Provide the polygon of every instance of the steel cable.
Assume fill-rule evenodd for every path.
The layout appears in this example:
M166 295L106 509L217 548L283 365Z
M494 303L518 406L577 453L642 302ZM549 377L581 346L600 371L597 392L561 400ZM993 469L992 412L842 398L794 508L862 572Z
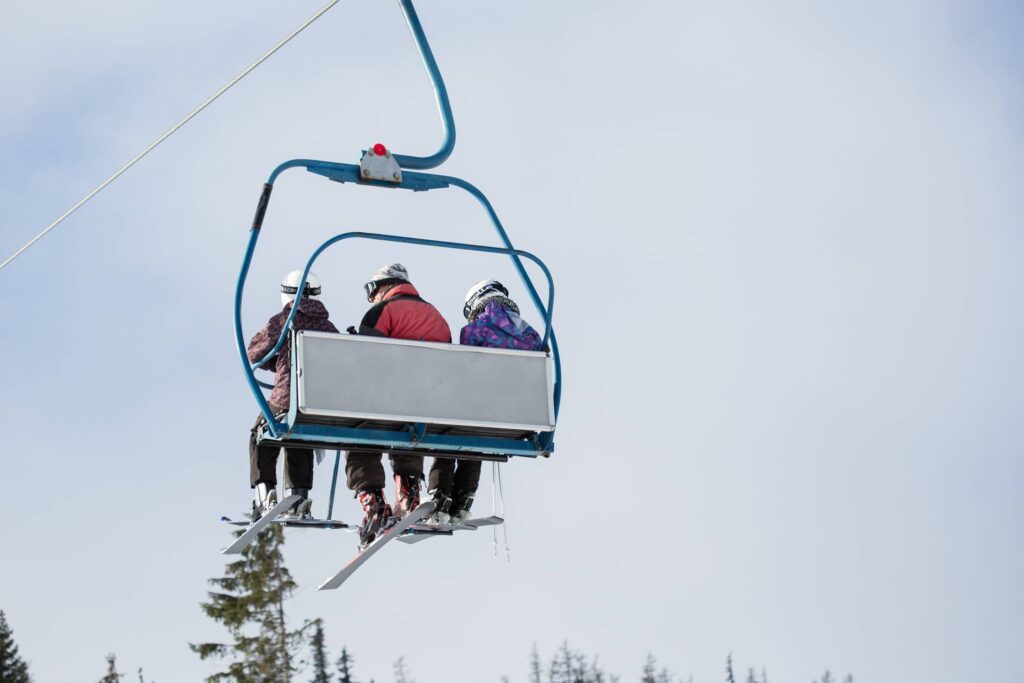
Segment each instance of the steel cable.
M339 2L341 0L331 0L304 23L281 40L269 50L180 121L93 190L0 264L0 271L8 265L110 184L225 93L247 75L254 70Z

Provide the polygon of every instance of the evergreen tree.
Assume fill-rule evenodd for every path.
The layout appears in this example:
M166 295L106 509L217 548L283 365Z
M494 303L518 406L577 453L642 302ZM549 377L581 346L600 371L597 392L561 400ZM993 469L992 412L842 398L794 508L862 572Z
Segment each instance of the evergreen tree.
M124 675L116 671L116 655L112 653L109 653L106 658L108 668L105 676L99 680L99 683L121 683L123 676Z
M640 683L671 683L675 677L668 669L663 667L659 672L657 669L657 661L653 654L649 653L642 671L642 677Z
M549 683L573 683L572 678L572 657L566 640L553 657L548 669L548 675Z
M536 644L534 642L530 658L529 673L529 683L542 683L542 672L540 659Z
M190 648L204 660L210 658L233 659L227 670L208 677L206 682L231 681L235 683L263 683L267 681L290 683L298 667L297 653L312 622L306 621L300 629L288 631L283 603L295 592L296 584L284 563L282 551L284 536L281 525L274 524L260 534L257 539L244 550L240 559L227 565L224 577L208 580L219 590L208 592L210 600L200 606L211 619L223 624L233 639L233 644L211 643L190 644Z
M401 657L394 662L395 683L416 683L408 676L410 675L406 670L404 659L404 657Z
M343 647L341 654L337 663L338 673L338 683L357 683L352 674L352 667L354 663L354 658L348 653L346 648Z
M13 633L6 620L4 612L0 609L0 680L4 683L30 683L31 679L28 673L27 665L18 654L18 648L13 638Z
M642 671L642 677L640 683L657 683L656 674L656 661L653 655L649 653Z
M735 683L735 678L733 668L731 653L729 653L727 657L726 679L727 683Z
M310 683L331 683L331 675L327 669L328 665L323 632L322 621L318 619L313 622L314 626L314 632L312 640L312 658L314 677Z
M617 683L619 679L614 675L608 674L600 668L597 656L590 661L582 651L570 649L566 640L562 645L553 658L548 667L547 683ZM541 681L541 677L539 657L534 645L531 661L530 683Z

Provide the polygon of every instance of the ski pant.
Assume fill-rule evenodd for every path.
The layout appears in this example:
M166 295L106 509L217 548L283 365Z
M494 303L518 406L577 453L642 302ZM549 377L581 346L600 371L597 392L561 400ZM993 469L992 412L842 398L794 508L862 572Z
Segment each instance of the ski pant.
M385 488L386 479L382 461L383 456L380 452L350 451L346 455L346 464L347 484L349 489L357 492L364 490L380 490ZM419 456L390 453L391 466L394 474L419 480L423 478L423 457Z
M428 483L428 490L440 489L446 496L456 499L470 493L475 493L479 484L482 462L478 460L435 458L429 474Z
M250 486L254 487L261 482L276 487L277 483L276 468L280 447L276 446L259 446L256 442L257 431L266 423L262 412L251 431L249 448L250 460ZM313 477L314 453L312 449L289 447L285 449L284 488L295 488L312 489Z

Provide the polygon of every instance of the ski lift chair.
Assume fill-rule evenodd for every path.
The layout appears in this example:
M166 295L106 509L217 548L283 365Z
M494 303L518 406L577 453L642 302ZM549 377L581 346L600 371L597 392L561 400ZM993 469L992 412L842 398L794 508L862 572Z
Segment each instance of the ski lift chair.
M455 125L446 89L411 0L398 0L435 91L445 139L437 152L426 157L393 154L380 143L364 151L358 165L305 159L290 160L276 167L262 190L236 289L234 308L235 339L247 381L267 424L256 437L260 443L336 449L355 449L501 461L513 456L548 456L554 451L554 436L561 395L561 367L557 341L551 323L554 289L550 272L538 257L514 248L492 205L480 190L460 178L419 172L442 165L455 147ZM273 350L254 365L249 362L240 318L244 286L277 176L292 168L301 168L339 183L422 192L455 187L468 192L484 207L503 246L497 247L361 232L341 233L322 244L309 259L298 290L302 291L314 260L328 247L346 239L359 238L508 255L544 323L543 351L531 352L291 330L295 305ZM274 416L260 388L272 388L256 379L253 373L279 351L291 334L291 404L285 416ZM545 306L521 260L537 263L548 281L548 298Z
M315 260L330 246L352 238L395 242L441 248L510 255L544 323L543 351L523 351L290 329L298 307L293 306L275 347L256 364L249 364L241 322L241 302L245 282L274 181L282 170L299 166L338 181L381 187L381 181L365 179L359 165L297 160L280 165L265 185L236 289L235 316L236 340L246 377L267 423L256 436L260 444L324 449L362 450L499 461L515 456L548 457L553 451L560 392L560 359L551 323L554 289L549 269L537 256L512 247L485 197L469 184L451 177L406 172L402 181L382 186L421 190L452 186L467 187L486 206L506 248L364 232L343 232L320 245L306 263L299 288L301 292ZM260 388L271 386L256 380L254 371L276 355L290 337L291 397L287 415L274 416ZM548 286L547 304L542 303L521 259L533 261L544 272Z

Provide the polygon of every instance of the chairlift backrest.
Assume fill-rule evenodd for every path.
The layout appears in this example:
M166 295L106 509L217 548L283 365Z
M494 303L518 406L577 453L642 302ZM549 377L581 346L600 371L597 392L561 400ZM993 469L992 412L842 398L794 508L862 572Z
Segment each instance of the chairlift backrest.
M427 426L470 429L478 435L501 437L523 432L550 432L555 426L552 361L548 353L305 331L296 333L293 358L296 386L296 420L349 426L355 419L395 423L421 423Z

